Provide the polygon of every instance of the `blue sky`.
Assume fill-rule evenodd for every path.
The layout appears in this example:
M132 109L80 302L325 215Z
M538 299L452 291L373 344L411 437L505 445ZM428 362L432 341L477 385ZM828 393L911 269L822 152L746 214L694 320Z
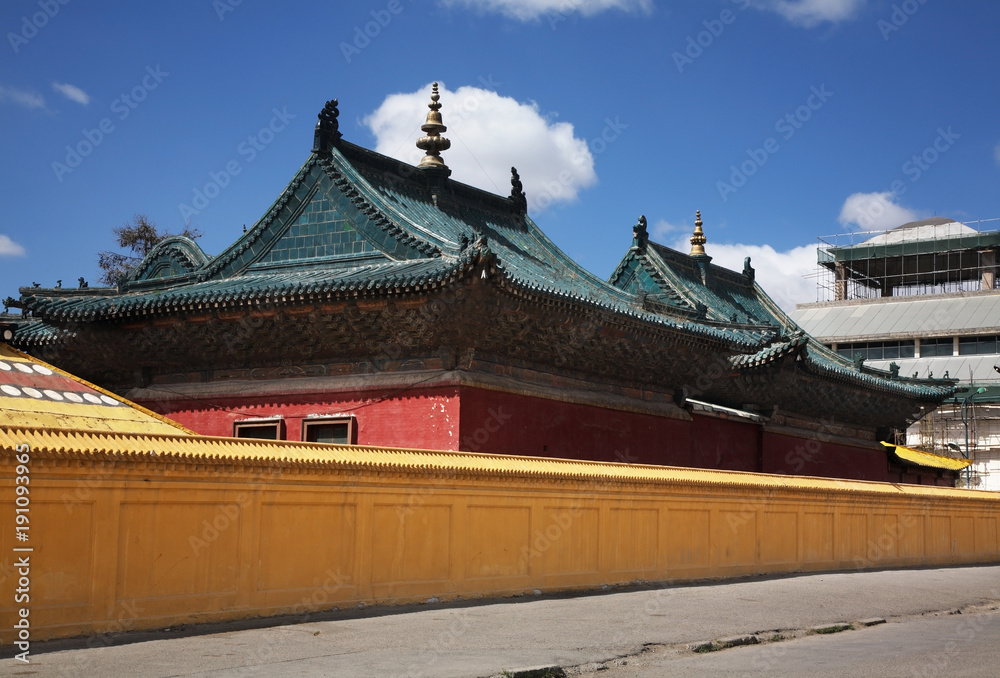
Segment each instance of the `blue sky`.
M912 218L948 216L965 221L1000 217L1000 94L998 90L1000 3L962 0L381 0L347 3L208 0L147 3L71 0L7 0L0 9L0 110L4 208L0 217L0 296L16 296L18 286L97 280L97 252L113 248L111 229L141 211L173 233L190 224L204 232L200 245L216 255L258 219L308 156L316 114L328 98L339 97L341 130L349 141L412 161L431 81L443 83L442 112L453 149L444 154L455 179L507 195L511 164L521 171L535 221L566 253L606 278L628 248L636 217L645 213L656 240L673 245L690 234L696 208L702 210L709 251L717 262L740 268L745 255L753 256L760 281L786 307L816 298L815 281L801 276L814 268L816 237L850 230L892 227Z

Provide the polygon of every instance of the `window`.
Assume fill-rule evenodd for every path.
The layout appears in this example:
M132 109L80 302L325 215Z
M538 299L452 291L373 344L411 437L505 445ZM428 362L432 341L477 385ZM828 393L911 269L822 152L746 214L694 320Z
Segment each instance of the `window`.
M921 357L948 356L953 356L953 340L950 336L945 338L925 339L921 339Z
M840 355L853 360L856 354L860 354L868 360L892 360L902 358L914 358L914 341L887 341L885 342L866 342L839 344L837 351Z
M350 417L320 418L316 417L303 420L302 440L308 442L325 443L347 445L356 444L356 432L355 419Z
M996 336L985 336L983 337L963 337L959 338L959 355L965 355L988 354L997 354L998 341Z
M270 440L278 440L284 438L284 423L282 419L278 418L270 419L257 419L240 421L234 422L234 437L241 438L261 439Z

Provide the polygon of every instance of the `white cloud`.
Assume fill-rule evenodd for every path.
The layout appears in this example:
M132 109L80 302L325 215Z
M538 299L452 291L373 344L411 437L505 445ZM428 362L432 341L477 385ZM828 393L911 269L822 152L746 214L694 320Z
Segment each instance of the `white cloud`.
M53 89L62 94L70 100L85 106L89 104L90 100L90 96L81 89L73 85L65 83L60 83L52 82Z
M662 219L654 223L650 230L650 238L657 242L672 240L678 232L688 233L693 232L693 221L691 225L683 224L674 224Z
M794 311L796 304L814 302L817 298L817 283L814 277L817 269L817 245L805 245L782 251L777 251L769 245L727 244L713 243L710 238L705 247L706 251L712 258L712 263L737 271L743 271L745 257L750 256L752 266L755 270L755 280L772 299L786 312ZM673 248L685 253L690 250L690 244L686 236L674 240Z
M857 12L864 5L865 0L756 0L753 5L759 9L776 12L792 23L803 27L810 28L825 22L835 23L854 18Z
M535 20L544 15L566 15L577 12L585 16L591 16L610 9L616 9L628 12L651 12L653 7L653 0L439 0L440 3L447 6L462 5L488 12L498 13L511 18L523 21Z
M845 200L838 219L840 224L847 227L856 227L864 231L885 231L920 218L919 214L915 211L892 202L896 196L890 192L874 192L872 193L854 193Z
M15 242L8 236L0 234L0 256L15 257L25 256L26 252L23 246Z
M542 211L552 203L575 201L579 190L595 184L594 159L585 140L575 137L573 125L566 122L549 122L539 112L537 104L520 102L487 89L463 85L453 92L439 86L442 120L449 130L442 135L452 141L451 149L442 153L442 158L451 170L453 179L501 195L510 195L510 166L517 167L532 212ZM416 139L423 135L420 129L427 115L431 84L415 92L389 95L364 121L376 138L375 151L417 165L424 153L415 147Z
M39 94L31 90L25 90L7 87L0 85L0 103L11 103L28 109L45 108L45 102L43 97Z

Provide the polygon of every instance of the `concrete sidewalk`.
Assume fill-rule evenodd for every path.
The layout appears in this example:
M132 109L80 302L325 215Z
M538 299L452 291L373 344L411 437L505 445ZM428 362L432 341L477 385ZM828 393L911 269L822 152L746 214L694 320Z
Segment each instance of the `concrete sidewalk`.
M329 613L320 621L297 623L276 619L270 627L246 628L247 623L129 635L108 641L101 639L33 645L30 665L7 658L0 660L1 675L126 677L131 678L289 676L475 678L531 666L577 666L640 653L646 644L689 643L775 629L801 629L828 623L879 617L890 618L1000 602L1000 566L973 567L800 575L566 597L558 596L384 608Z

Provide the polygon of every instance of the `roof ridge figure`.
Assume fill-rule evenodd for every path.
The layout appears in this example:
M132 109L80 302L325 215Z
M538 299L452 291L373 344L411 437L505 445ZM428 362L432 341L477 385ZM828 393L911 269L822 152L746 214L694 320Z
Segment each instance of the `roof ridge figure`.
M342 135L339 131L339 118L338 98L326 102L318 115L318 121L315 127L313 153L328 154L332 145L341 139Z
M515 167L511 167L511 183L512 187L510 197L521 212L527 212L527 201L523 186L518 173Z

